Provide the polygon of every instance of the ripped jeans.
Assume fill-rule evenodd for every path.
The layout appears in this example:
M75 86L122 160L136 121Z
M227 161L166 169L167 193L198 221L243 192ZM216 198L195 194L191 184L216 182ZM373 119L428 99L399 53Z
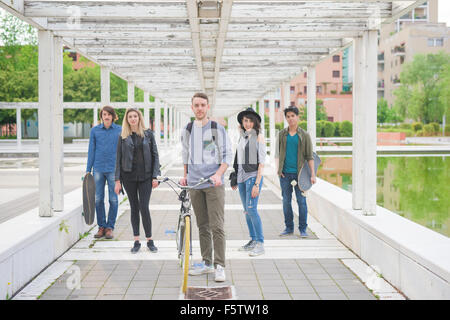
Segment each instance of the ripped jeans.
M248 227L251 240L252 240L264 243L264 239L261 219L258 213L257 208L258 203L259 195L253 199L251 196L253 187L257 177L253 177L248 179L242 183L238 183L238 186L241 199L244 208L246 220ZM264 182L262 178L259 187L259 192L261 192L262 183Z

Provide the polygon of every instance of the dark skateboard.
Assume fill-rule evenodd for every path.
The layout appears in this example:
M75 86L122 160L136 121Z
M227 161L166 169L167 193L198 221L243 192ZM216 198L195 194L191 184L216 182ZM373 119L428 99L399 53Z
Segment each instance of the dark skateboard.
M84 177L83 182L83 214L86 224L91 225L93 224L95 216L95 183L94 178L91 173L87 173Z
M311 171L307 161L305 159L305 161L301 170L298 177L298 184L299 188L301 191L305 191L309 190L312 186L311 179ZM317 154L314 151L313 155L315 175L316 174L321 161Z

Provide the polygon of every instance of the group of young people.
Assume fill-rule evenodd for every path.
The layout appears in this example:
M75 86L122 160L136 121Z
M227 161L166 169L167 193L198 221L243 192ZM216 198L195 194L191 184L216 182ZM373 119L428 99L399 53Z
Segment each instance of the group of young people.
M266 146L261 127L261 118L251 107L239 113L237 119L240 126L240 136L233 159L232 145L224 127L217 122L209 120L208 113L210 107L208 97L202 93L196 93L192 98L191 108L196 119L187 124L181 132L182 158L184 169L183 178L178 182L182 185L196 185L203 178L210 178L213 184L206 182L189 191L199 233L202 262L192 266L189 275L196 275L215 272L215 281L222 282L226 280L225 271L225 260L226 240L224 228L225 186L225 172L232 164L235 172L230 176L232 189L239 191L248 228L250 241L238 249L242 251L248 251L250 256L257 256L265 253L263 227L257 208L263 181L263 171L266 154ZM153 131L145 127L142 113L136 108L130 108L126 110L122 126L116 125L117 115L112 107L106 105L101 111L102 123L92 128L90 135L88 158L86 172L93 171L96 187L96 208L98 231L94 237L112 239L118 208L118 195L123 186L128 196L131 210L131 221L135 243L130 251L135 254L141 248L139 231L141 218L147 241L147 246L152 253L158 251L152 238L152 229L149 205L152 189L159 187L157 177L161 175L158 151ZM307 237L307 210L306 199L297 185L298 174L306 160L311 169L314 165L311 139L308 134L298 126L299 112L296 107L289 107L283 110L289 126L278 133L275 156L283 199L283 209L285 220L285 228L279 236L286 236L294 234L294 222L291 202L294 189L299 208L299 231L301 237ZM109 193L109 210L107 219L104 202L104 190L107 182ZM315 183L314 169L310 182Z

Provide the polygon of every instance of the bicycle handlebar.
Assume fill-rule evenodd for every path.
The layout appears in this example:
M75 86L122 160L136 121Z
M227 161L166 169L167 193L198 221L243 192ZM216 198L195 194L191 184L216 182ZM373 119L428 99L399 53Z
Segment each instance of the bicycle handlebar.
M183 186L169 178L170 177L157 177L157 181L160 182L165 182L167 183L169 181L176 185L178 187L183 190L189 190L194 188L206 182L208 182L213 185L214 185L214 181L210 178L206 179L205 178L201 178L198 183L192 186Z

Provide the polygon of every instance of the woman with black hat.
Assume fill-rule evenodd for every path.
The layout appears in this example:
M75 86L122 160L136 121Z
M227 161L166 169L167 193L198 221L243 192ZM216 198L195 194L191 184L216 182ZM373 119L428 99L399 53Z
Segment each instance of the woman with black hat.
M265 140L260 128L261 118L252 108L249 108L239 113L237 118L240 125L241 133L236 152L234 163L235 175L238 177L232 185L233 190L239 189L241 199L243 206L250 237L250 241L239 249L241 251L249 251L249 256L256 256L264 254L264 239L261 219L258 213L257 208L258 201L263 179L262 174L266 153L266 149Z

